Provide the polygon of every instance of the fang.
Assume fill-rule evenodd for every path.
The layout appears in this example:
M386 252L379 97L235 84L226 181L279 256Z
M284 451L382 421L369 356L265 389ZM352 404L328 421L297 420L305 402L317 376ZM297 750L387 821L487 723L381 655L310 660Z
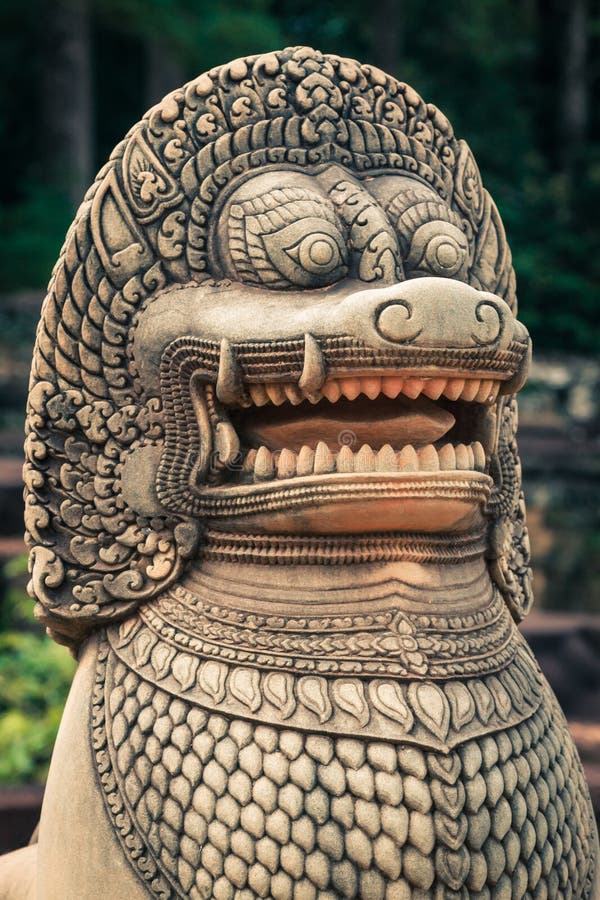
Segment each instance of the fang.
M221 342L218 374L216 388L217 397L222 404L231 405L248 406L250 402L245 392L237 360L228 340L224 338Z

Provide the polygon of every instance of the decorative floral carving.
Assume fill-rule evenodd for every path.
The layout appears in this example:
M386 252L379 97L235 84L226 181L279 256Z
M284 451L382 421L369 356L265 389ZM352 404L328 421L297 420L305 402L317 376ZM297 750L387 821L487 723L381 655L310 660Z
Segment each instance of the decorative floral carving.
M481 642L460 649L461 641L448 640L448 634L430 644L435 660L447 645L448 659L435 665L408 661L409 669L397 663L386 664L382 641L371 637L370 652L359 665L351 666L342 631L330 641L346 647L341 665L328 662L321 666L314 647L306 643L303 660L293 656L292 633L299 623L286 623L290 629L288 636L265 629L265 623L254 623L257 635L263 635L256 653L245 646L243 637L229 645L219 632L220 643L210 643L209 620L192 609L185 631L180 620L159 618L149 609L109 630L109 641L124 664L149 681L200 706L218 711L224 704L229 712L252 717L269 725L285 724L336 732L361 726L361 734L419 743L425 740L449 747L469 736L522 720L536 709L543 693L538 669L511 625L502 635L502 648L493 654L488 635L482 631ZM479 658L484 650L490 654L484 665ZM453 658L462 652L468 655L460 663ZM409 638L415 647L428 641ZM273 638L280 640L279 654L275 649ZM321 652L328 652L327 638ZM407 656L420 657L413 649ZM386 651L393 661L394 649ZM459 682L466 675L477 676ZM475 660L469 665L469 652Z

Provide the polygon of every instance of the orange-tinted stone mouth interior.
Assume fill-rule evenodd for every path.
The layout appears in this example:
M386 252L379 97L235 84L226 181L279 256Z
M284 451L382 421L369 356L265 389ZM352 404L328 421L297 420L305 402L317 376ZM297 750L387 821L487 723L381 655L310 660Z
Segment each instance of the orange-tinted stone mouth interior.
M411 400L406 397L399 397L394 400L381 396L373 400L362 396L353 401L343 398L334 403L324 398L314 405L307 400L296 406L287 405L275 408L266 406L260 409L243 410L231 418L245 446L256 449L263 445L274 451L286 448L299 452L304 445L314 448L322 440L334 454L342 445L357 449L365 443L378 450L386 444L400 448L409 443L420 445L437 441L449 432L455 424L455 419L451 412L424 397Z
M351 379L328 381L318 393L307 398L294 386L295 394L278 383L249 386L250 403L247 407L227 409L227 427L235 436L236 456L224 462L217 459L208 479L211 484L248 484L318 475L458 471L487 472L496 436L495 402L500 383L461 379L420 379L420 390L415 378L403 380L412 396L405 394L400 376L354 378L358 384L347 384ZM445 383L444 393L432 400L434 381ZM485 395L485 402L463 398ZM445 394L460 395L456 400Z

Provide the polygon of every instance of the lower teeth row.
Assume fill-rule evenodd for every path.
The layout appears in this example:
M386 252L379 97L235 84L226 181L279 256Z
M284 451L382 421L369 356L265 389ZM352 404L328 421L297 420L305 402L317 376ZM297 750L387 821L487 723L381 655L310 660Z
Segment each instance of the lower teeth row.
M418 448L408 445L396 452L389 444L376 451L366 443L355 453L348 445L333 453L325 442L318 442L316 450L304 445L298 453L288 449L272 451L262 445L258 450L251 449L244 459L243 471L255 481L263 481L275 478L284 479L315 474L343 473L456 471L461 470L485 472L485 452L481 443L477 441L470 444L446 444L438 448L431 444Z

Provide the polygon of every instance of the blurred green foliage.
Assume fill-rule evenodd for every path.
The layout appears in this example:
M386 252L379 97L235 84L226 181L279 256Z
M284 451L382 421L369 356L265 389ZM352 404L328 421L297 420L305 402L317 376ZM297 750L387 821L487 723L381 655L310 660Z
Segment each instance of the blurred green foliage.
M227 0L211 3L200 0L97 0L92 9L98 20L116 32L129 36L133 39L160 40L161 46L192 71L202 59L202 70L251 52L256 52L256 48L275 48L284 41L283 34L267 0Z
M45 286L67 229L73 216L73 211L67 194L58 187L33 181L25 185L22 197L18 203L0 206L0 246L1 290L6 291L15 291L24 288ZM14 332L12 316L7 316L6 321L1 320L4 339L9 341L30 336L31 328L30 322L25 334Z
M549 507L545 511L544 527L552 534L552 546L542 558L534 560L545 577L544 609L550 611L572 610L576 612L600 614L600 512L598 508L598 492L589 484L583 484L579 490L571 488L568 496L561 496L561 491L557 490Z
M57 645L42 633L33 616L33 604L22 588L28 560L24 556L13 559L6 565L3 573L7 586L3 599L0 622L0 784L37 781L44 782L64 705L75 668L75 662L66 649Z
M150 103L151 59L176 80L168 88L230 58L302 42L380 64L411 84L446 113L460 135L469 141L505 222L518 273L523 319L532 331L536 347L594 353L600 344L598 306L600 279L597 214L600 203L600 115L592 99L600 77L600 0L572 0L588 11L584 37L588 61L579 77L587 114L578 135L565 117L565 75L573 4L563 0L420 0L387 0L370 8L357 0L325 0L312 6L298 0L35 0L5 0L0 15L0 168L4 176L0 199L0 292L44 286L73 212L66 189L49 169L40 114L48 72L56 62L47 34L58 9L84 10L91 37L86 45L92 68L91 114L96 168ZM393 32L393 57L381 59L384 33Z

